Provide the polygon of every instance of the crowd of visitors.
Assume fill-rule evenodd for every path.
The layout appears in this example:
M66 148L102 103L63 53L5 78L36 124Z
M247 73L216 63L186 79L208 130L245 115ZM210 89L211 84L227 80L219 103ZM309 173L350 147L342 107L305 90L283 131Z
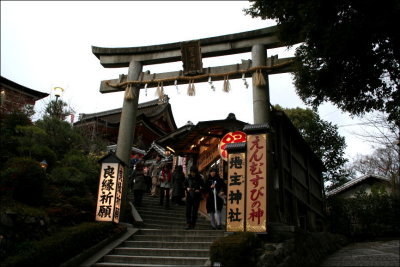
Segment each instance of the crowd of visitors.
M210 169L208 174L205 179L194 165L190 169L186 178L181 165L176 165L172 173L170 165L161 161L161 156L157 155L153 164L148 169L147 173L144 172L144 165L143 161L137 162L134 169L131 174L131 187L134 196L133 203L136 206L143 206L143 195L147 192L150 196L159 198L159 205L165 206L166 210L170 208L170 200L173 205L186 205L186 212L185 217L187 225L185 229L195 229L200 203L203 198L206 198L206 208L210 221L212 229L221 229L221 212L226 194L226 185L224 181L218 174L218 169L214 167Z

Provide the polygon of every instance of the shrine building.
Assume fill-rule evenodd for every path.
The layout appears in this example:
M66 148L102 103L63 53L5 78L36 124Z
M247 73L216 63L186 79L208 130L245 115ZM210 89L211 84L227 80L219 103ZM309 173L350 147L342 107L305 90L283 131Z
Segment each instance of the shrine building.
M149 149L153 141L177 129L177 127L172 112L168 96L165 96L161 101L158 99L138 104L138 112L136 118L135 132L133 144L133 147L142 151ZM86 136L91 137L99 137L107 141L109 146L115 146L117 142L120 121L122 108L109 110L95 113L80 113L78 122L74 123L74 127L78 127L83 129Z
M50 95L24 86L10 80L0 75L0 109L1 113L9 113L16 110L23 110L27 105L34 106L35 102Z
M271 115L272 121L262 131L267 132L268 137L273 145L266 150L267 166L266 198L268 217L268 229L278 229L274 232L294 232L297 228L311 231L322 230L325 218L324 214L323 181L322 173L324 169L323 163L314 153L287 116L282 111L272 110ZM227 155L229 154L226 148L231 144L246 145L246 134L251 134L253 125L237 120L231 112L226 119L207 121L202 121L195 125L187 124L154 141L157 144L173 155L173 166L182 165L186 175L191 166L196 166L205 179L211 167L218 167L220 176L229 184L229 165ZM206 215L205 202L200 204L200 212Z

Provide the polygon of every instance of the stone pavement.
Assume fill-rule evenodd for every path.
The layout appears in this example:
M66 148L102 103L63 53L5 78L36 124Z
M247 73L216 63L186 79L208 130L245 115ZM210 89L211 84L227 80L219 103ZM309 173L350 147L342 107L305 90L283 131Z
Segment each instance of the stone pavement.
M399 240L389 240L384 241L380 241L360 242L352 243L342 248L336 252L326 258L321 265L325 267L330 266L399 266Z

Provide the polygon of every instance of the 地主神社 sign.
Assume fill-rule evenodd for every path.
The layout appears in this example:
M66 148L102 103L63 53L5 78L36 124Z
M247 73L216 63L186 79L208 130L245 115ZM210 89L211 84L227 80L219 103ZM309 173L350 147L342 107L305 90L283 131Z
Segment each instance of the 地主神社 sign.
M267 196L267 134L248 134L247 137L246 183L246 194L247 198L246 209L246 231L251 232L266 232L267 220L267 208L266 204Z
M96 217L96 221L111 222L119 223L122 196L123 174L123 167L120 163L112 162L103 162L102 164L100 177L99 181L98 196L97 200Z
M227 201L227 231L238 232L245 230L245 204L246 200L245 187L245 174L246 170L245 163L245 153L243 152L241 153L230 153L228 157L228 162Z

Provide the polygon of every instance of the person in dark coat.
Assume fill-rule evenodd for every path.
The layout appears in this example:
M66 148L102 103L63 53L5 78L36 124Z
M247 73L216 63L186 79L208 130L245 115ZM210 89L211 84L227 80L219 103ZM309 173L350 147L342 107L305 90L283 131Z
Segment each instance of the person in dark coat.
M204 189L204 182L198 171L196 167L192 166L190 169L190 173L184 183L185 192L186 196L186 220L187 226L185 230L194 229L196 224L198 215L198 211L201 199L201 194Z
M171 171L168 165L166 164L165 164L161 172L160 177L160 200L159 204L162 206L163 206L164 200L164 195L165 197L165 208L167 209L169 208L170 194L171 182L172 176Z
M181 165L177 165L172 175L172 202L176 204L177 205L184 205L184 203L182 199L184 196L184 188L185 176L183 172L183 169Z
M133 183L134 203L132 203L136 206L141 206L142 204L143 194L145 193L146 189L146 180L143 171L144 164L143 161L139 161L136 165L136 166L133 178Z
M212 168L209 173L208 177L205 183L205 185L208 195L206 206L207 212L210 218L212 229L221 229L221 211L223 207L224 202L221 196L224 196L226 191L226 186L222 178L221 179L216 168Z

